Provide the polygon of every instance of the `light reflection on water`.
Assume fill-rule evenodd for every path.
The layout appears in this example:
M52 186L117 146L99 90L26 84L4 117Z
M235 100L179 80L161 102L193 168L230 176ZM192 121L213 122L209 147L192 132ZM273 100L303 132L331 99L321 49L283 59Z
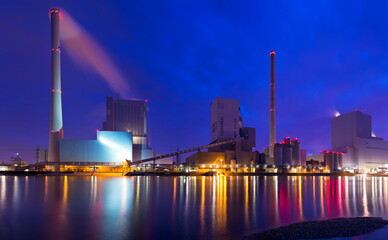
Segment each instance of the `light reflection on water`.
M262 230L305 220L331 218L345 216L388 216L388 178L359 176L355 177L291 176L185 177L108 177L92 176L88 177L70 176L58 177L50 176L24 177L0 176L0 238L38 238L47 239L58 238L145 239L183 239L214 238L233 239Z

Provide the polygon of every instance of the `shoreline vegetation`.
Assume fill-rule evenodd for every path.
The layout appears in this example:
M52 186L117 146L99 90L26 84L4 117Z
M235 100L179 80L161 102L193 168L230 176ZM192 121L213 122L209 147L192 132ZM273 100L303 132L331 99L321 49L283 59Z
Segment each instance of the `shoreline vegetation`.
M244 237L245 240L279 240L288 239L292 240L301 239L320 239L333 238L352 237L369 233L373 231L384 227L388 224L388 220L378 217L356 217L352 218L339 218L324 220L317 220L301 222L269 230L267 230Z

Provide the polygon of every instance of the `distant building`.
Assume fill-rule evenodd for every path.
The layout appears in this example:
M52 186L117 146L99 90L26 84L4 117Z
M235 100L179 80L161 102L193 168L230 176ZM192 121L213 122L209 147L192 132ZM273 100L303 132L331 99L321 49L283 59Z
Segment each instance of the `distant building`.
M311 160L307 160L306 163L306 167L310 169L315 168L313 169L317 169L321 167L323 163L324 162L321 162L317 160L309 159Z
M307 151L302 149L301 152L301 164L302 166L306 166L306 162L307 156L306 155L307 153L305 152Z
M215 142L218 139L228 138L231 139L239 137L239 128L240 130L239 124L240 120L239 107L239 101L237 100L218 97L211 103L211 142Z
M136 161L145 159L150 158L154 156L153 150L149 148L148 121L148 111L147 100L130 100L114 99L111 97L106 97L106 120L103 124L103 131L115 131L132 132L133 136L133 160Z
M215 143L222 142L236 138L236 142L213 147L208 149L208 152L198 152L186 158L186 163L203 163L216 164L221 157L224 163L229 164L247 164L259 162L265 160L265 156L260 158L260 154L252 151L256 144L256 128L245 127L240 113L239 100L217 97L211 104L211 114L210 119L211 124L210 129L211 143Z
M331 147L332 151L344 153L343 158L343 168L351 168L364 169L368 170L372 168L387 167L388 165L388 141L384 141L383 138L376 137L372 130L372 123L370 115L362 113L361 111L356 110L336 117L331 120Z
M0 162L0 171L15 171L15 166L12 165L8 163Z
M292 140L288 137L286 137L283 142L274 144L274 159L275 165L280 166L286 165L293 166L300 166L301 164L301 154L300 143L297 138L292 139Z
M48 162L48 150L46 149L38 149L38 162Z
M322 152L320 152L320 154L311 155L306 157L306 162L312 160L322 162L324 162L324 153Z
M19 153L16 153L16 157L11 157L10 166L8 169L9 170L14 170L21 171L23 167L27 166L26 165L26 161L22 160L20 157ZM4 166L3 167L4 169Z
M326 170L328 170L332 172L335 171L341 170L343 166L342 165L342 159L343 153L339 152L328 151L324 151L324 163Z

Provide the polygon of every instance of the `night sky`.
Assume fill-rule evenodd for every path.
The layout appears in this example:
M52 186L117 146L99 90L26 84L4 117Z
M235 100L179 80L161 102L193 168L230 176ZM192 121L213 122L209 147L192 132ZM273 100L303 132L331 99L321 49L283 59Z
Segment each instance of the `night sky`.
M270 49L276 49L276 87L277 141L287 136L298 137L309 155L330 148L330 120L337 111L343 113L357 109L372 115L373 129L377 136L388 138L388 107L388 22L386 1L318 1L192 1L184 3L180 1L55 1L42 1L2 1L0 12L0 160L9 162L9 157L18 151L27 162L34 162L34 149L38 144L43 148L48 146L50 102L50 24L48 13L50 8L58 7L67 11L107 53L127 83L128 90L119 94L129 98L148 99L150 143L157 153L174 151L178 144L181 149L208 144L210 140L210 103L218 96L240 100L242 118L247 126L256 128L257 148L260 152L269 143L269 77ZM105 118L105 96L116 96L116 92L94 69L70 54L72 50L62 45L62 78L64 129L65 139L93 139Z

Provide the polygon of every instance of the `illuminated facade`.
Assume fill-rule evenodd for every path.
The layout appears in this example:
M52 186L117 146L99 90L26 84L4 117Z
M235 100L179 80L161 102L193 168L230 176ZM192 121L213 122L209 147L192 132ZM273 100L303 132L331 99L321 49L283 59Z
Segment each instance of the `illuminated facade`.
M331 143L332 151L343 152L343 168L354 168L370 170L371 168L388 167L388 141L385 141L381 138L375 136L372 130L371 116L363 113L357 110L341 115L339 115L331 120Z
M103 162L122 163L126 161L126 160L131 161L133 160L132 153L132 132L105 131L97 131L97 140L62 140L60 143L60 162Z
M145 159L153 157L154 154L152 149L149 148L148 129L148 111L147 100L130 100L114 99L111 97L106 97L106 120L103 124L103 131L113 131L132 132L133 136L133 160L136 161Z

